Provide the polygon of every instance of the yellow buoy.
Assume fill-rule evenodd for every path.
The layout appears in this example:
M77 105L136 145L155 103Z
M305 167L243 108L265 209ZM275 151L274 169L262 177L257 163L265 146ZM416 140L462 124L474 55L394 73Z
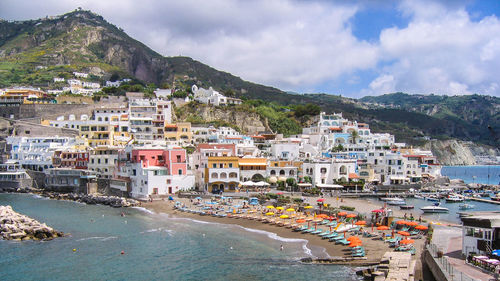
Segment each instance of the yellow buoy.
M76 252L78 250L74 249L73 248L73 252Z

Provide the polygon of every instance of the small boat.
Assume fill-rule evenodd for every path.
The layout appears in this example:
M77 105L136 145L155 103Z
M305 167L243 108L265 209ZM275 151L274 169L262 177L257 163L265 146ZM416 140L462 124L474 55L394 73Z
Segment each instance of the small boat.
M494 196L490 197L492 199L490 200L496 201L500 201L500 193L498 193Z
M390 200L386 201L388 205L404 205L406 204L405 200L401 199L397 199L393 200Z
M465 203L466 204L461 204L459 205L459 209L463 210L467 209L471 209L474 208L474 205Z
M416 195L415 193L414 198L419 199L425 199L425 197L417 194Z
M427 206L425 207L419 208L425 213L448 213L450 209L438 206Z
M435 196L428 196L430 197L426 197L427 202L428 201L434 202L438 202L441 200Z
M405 210L414 209L414 206L412 205L401 205L400 208L401 209Z
M451 203L462 202L464 201L464 198L460 196L456 195L450 195L445 199L447 203Z

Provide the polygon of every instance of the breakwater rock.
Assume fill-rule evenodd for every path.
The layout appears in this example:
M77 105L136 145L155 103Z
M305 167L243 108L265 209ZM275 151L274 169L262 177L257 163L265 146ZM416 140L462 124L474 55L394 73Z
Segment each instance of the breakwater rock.
M45 224L14 211L11 206L0 206L0 238L7 240L50 240L54 238L64 236L64 233L55 230Z
M97 204L108 205L114 207L131 207L140 205L137 200L115 196L93 195L82 194L76 193L63 193L49 192L46 191L39 193L39 195L53 199L60 200L67 200L76 201L88 204Z

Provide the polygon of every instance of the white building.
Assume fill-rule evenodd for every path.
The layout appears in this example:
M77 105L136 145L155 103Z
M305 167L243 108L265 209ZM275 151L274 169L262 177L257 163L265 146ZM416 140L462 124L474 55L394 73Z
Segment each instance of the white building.
M308 176L311 177L313 186L320 188L327 188L331 187L335 185L335 181L339 180L343 182L348 182L350 174L356 174L356 160L315 160L315 161L303 163L302 169L304 176Z
M194 96L194 100L198 101L202 103L218 106L220 105L239 104L243 103L241 99L231 98L225 96L216 91L211 87L208 90L203 88L199 88L194 84L191 89Z

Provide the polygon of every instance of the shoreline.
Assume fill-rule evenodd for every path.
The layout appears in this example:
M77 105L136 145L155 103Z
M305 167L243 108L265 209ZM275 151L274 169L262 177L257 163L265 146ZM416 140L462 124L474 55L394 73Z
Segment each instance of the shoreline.
M241 218L215 217L207 215L203 216L196 214L179 211L173 208L173 201L155 201L151 202L142 203L142 207L157 214L165 214L172 217L189 219L206 222L234 225L240 226L243 230L252 229L274 234L285 239L300 239L306 241L305 246L310 249L314 257L320 259L326 258L336 260L333 264L352 266L366 266L378 264L386 251L394 251L394 248L390 248L388 244L380 240L374 240L371 238L361 237L362 242L367 254L366 259L350 260L349 247L334 244L327 239L322 239L319 235L306 234L299 232L295 232L291 229L275 225L268 224L258 221ZM362 202L348 202L344 201L343 204L353 206L362 209L361 205L366 208L372 208L372 203L362 200ZM414 241L417 252L415 259L419 260L419 257L423 249L425 239L419 239ZM184 198L174 198L177 200L189 204L189 201ZM386 231L382 233L391 233ZM372 229L366 228L370 231Z

